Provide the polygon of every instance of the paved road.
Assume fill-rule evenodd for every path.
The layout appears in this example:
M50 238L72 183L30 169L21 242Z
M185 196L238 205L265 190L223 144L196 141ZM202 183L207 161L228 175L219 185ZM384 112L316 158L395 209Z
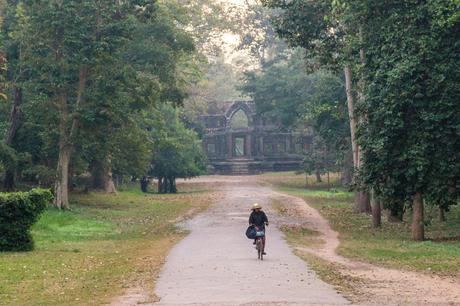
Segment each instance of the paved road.
M240 183L229 183L224 185L222 198L206 212L189 221L185 226L191 230L190 234L173 249L168 258L156 286L156 293L161 299L157 305L327 305L348 304L348 301L341 296L329 285L320 280L304 261L295 256L283 238L282 233L275 227L283 221L270 206L270 197L275 195L269 188L260 186L252 182L246 182L243 177ZM255 202L262 204L272 222L267 231L267 256L260 262L252 243L244 236L251 205Z

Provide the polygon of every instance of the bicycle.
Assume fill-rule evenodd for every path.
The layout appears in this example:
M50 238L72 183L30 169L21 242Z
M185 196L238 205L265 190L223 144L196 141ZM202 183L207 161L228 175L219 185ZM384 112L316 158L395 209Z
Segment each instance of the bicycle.
M259 260L263 260L264 247L264 241L265 231L262 229L258 229L260 228L256 227L256 236L255 241L256 249L258 253L258 258Z

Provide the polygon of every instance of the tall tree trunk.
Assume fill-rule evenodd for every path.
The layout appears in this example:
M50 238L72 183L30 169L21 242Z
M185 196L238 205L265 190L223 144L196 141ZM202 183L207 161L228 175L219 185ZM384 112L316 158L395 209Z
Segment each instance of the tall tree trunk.
M357 211L363 213L367 213L372 212L372 209L370 201L370 197L367 192L363 191L360 197L360 203L356 206ZM365 97L365 85L364 76L360 76L358 83L358 99L359 103L364 103ZM357 149L357 163L359 169L362 163L362 151L358 144ZM363 67L366 65L366 60L364 48L360 48L360 61ZM361 26L359 30L359 36L361 42L363 39L363 31ZM362 121L368 118L357 118L357 122L364 122Z
M92 179L91 186L93 189L97 189L104 190L105 193L117 193L116 188L113 179L110 167L109 165L101 165L96 160L91 167L91 173Z
M68 123L68 115L67 94L61 89L58 94L57 101L60 116L59 131L60 138L59 141L59 152L54 191L55 195L54 204L58 209L65 209L69 208L68 193L68 173L72 147L69 140L67 127Z
M352 150L353 160L353 164L355 168L359 168L358 161L358 147L357 143L356 134L357 123L355 119L354 110L354 99L352 89L352 74L351 70L349 66L345 66L344 69L345 80L347 100L347 104L349 119Z
M20 88L15 88L14 91L14 98L9 120L9 128L7 132L5 140L5 144L10 145L12 144L15 137L20 126L21 118L21 114L20 107L22 103L23 98L22 89Z
M341 184L345 186L351 184L352 180L353 157L353 155L352 150L348 150L343 165L341 175Z
M172 181L171 177L167 177L166 179L167 185L166 183L167 188L166 193L172 193Z
M162 193L162 178L160 177L158 177L157 187L158 193Z
M355 198L355 203L353 208L354 212L359 213L371 213L372 211L370 201L370 197L368 192L360 191L356 193Z
M75 106L77 113L84 100L84 94L86 89L86 85L89 71L87 65L82 65L79 70L79 74L77 92L77 97ZM79 119L76 112L73 115L72 127L71 125L70 135L69 140L73 140L78 131L79 125Z
M371 203L372 213L373 227L376 228L381 227L381 205L379 200L376 196L374 191L372 189L371 194Z
M412 239L418 241L422 241L425 239L424 232L424 208L423 199L421 193L418 192L414 195L413 200L413 205L412 228Z
M169 182L168 177L164 177L163 180L163 193L167 194L169 191Z
M445 214L445 209L443 207L439 207L439 221L442 222L446 222L447 220Z
M15 88L14 91L13 103L9 119L9 126L4 142L6 145L11 146L15 138L21 122L21 114L20 107L22 103L23 98L22 89L20 88ZM16 171L15 167L11 166L6 169L5 174L4 182L4 186L3 186L6 191L14 191L16 183L15 182Z
M173 194L177 193L176 179L175 177L171 177L170 180L170 193L175 193Z
M316 174L316 181L317 183L321 183L322 182L321 175L319 171L316 171L315 176Z
M372 211L369 193L364 191L359 191L358 194L358 199L357 197L358 202L356 203L355 204L354 211L358 213L371 213Z
M113 175L110 169L111 168L109 168L105 175L106 179L104 187L105 193L112 194L116 194L117 192L117 190L113 179Z
M360 165L360 158L359 147L357 143L356 132L357 127L357 123L354 112L354 99L352 89L352 74L351 70L349 66L345 66L344 69L345 80L347 100L348 111L350 126L350 132L353 158L353 162L355 169L359 169ZM369 196L364 192L361 191L356 193L355 200L354 211L360 213L369 213L371 210Z
M70 209L69 203L68 190L69 190L68 185L69 179L68 177L71 152L70 148L66 147L60 151L57 172L57 177L55 183L55 189L54 187L55 193L54 204L57 208L62 209Z
M145 176L143 176L140 181L141 188L142 192L147 193L148 191L149 179Z
M61 209L68 209L69 207L68 195L69 191L68 185L69 181L69 166L72 150L73 152L73 140L78 130L79 121L77 116L74 112L70 132L68 130L69 119L68 100L67 94L64 89L58 89L57 102L60 117L59 130L59 155L55 185L55 194L54 205ZM82 103L86 86L88 72L88 68L86 66L82 66L79 71L79 78L77 90L76 108L77 112Z

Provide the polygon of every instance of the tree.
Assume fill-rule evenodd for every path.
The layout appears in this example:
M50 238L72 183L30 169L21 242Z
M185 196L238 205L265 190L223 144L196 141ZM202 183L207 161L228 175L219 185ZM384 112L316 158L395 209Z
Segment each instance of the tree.
M327 173L328 175L328 186L330 188L329 173L336 169L336 165L335 156L331 152L331 151L320 136L315 136L311 148L306 152L305 157L302 164L302 170L308 175L315 174L318 183L322 182L321 175Z
M172 6L161 1L114 1L49 1L39 2L33 1L11 2L10 7L15 22L9 22L11 37L21 45L21 65L28 74L20 74L22 83L27 85L23 89L25 103L20 104L24 122L17 130L15 147L20 152L28 152L32 166L24 172L27 177L42 181L41 175L56 167L55 192L55 205L60 208L68 208L68 192L71 179L91 171L93 177L92 186L115 192L113 176L144 174L148 166L152 148L144 123L145 112L157 104L170 102L179 106L186 96L189 75L185 71L184 58L193 56L195 51L193 39L184 29L185 25L180 23L182 17L171 10Z
M26 75L24 72L24 68L21 49L23 44L17 32L18 20L22 18L23 14L22 5L16 0L11 0L4 4L4 17L1 24L3 40L3 47L5 51L3 63L8 62L8 66L1 67L6 71L6 83L4 87L8 91L4 94L4 99L11 101L10 112L8 119L8 126L4 138L4 143L14 149L16 145L15 140L19 129L21 125L21 116L22 118L21 106L23 103L23 85ZM8 191L14 190L15 186L15 182L16 168L5 168L5 176L3 184L4 189ZM7 96L10 96L9 100Z
M372 2L368 1L358 7L362 21L368 30L368 34L363 35L363 43L366 49L366 66L364 70L367 85L365 103L360 104L360 112L366 119L359 126L359 136L363 151L362 179L375 190L376 194L391 204L390 209L399 215L408 201L411 205L413 214L412 227L412 239L417 240L424 240L424 202L445 208L457 203L460 168L460 141L457 128L460 123L460 92L458 84L460 73L459 43L460 23L457 19L451 19L460 8L451 1L394 2L390 1Z
M115 191L113 177L127 175L138 177L144 174L148 167L152 148L144 123L144 117L150 115L145 112L158 104L170 102L180 106L186 96L185 88L188 76L183 73L183 58L188 58L196 52L192 38L177 25L177 19L182 16L170 12L171 7L157 5L151 12L138 15L132 24L132 30L129 44L125 44L111 62L107 59L103 70L98 73L99 79L90 87L91 108L86 109L85 121L82 125L83 140L91 139L91 143L87 145L83 153L87 156L93 178L92 187L111 192Z
M348 107L351 142L353 157L354 167L359 170L361 156L357 142L356 127L360 118L357 118L355 100L355 92L362 101L363 82L354 82L353 71L359 72L359 67L364 64L364 56L359 44L360 28L359 23L351 22L357 20L349 18L350 11L348 2L327 0L318 1L300 0L287 1L279 0L263 0L262 3L268 7L280 9L280 13L274 16L273 22L279 36L283 38L292 46L299 46L305 49L306 57L313 68L320 66L336 70L344 70ZM357 192L354 209L358 212L370 212L369 198L365 190Z
M157 111L157 115L162 120L155 120L151 133L153 141L153 155L150 174L158 179L158 193L177 193L176 178L190 178L203 174L206 168L205 157L201 145L195 132L188 130L180 120L178 116L178 111L169 105L162 105Z
M68 192L69 172L69 166L72 154L75 148L75 141L80 129L80 111L87 101L88 81L92 80L96 73L104 63L104 59L112 56L122 44L129 35L129 25L126 13L129 7L116 2L72 1L47 1L39 3L35 1L24 1L25 17L22 30L27 40L27 57L30 64L35 73L33 80L36 84L36 94L44 93L52 101L58 119L59 153L56 175L54 204L60 208L69 208Z
M344 178L350 171L352 166L347 159L349 149L349 134L346 102L343 80L330 71L320 70L313 73L308 72L299 49L295 52L285 61L275 62L258 72L247 73L242 91L252 98L256 104L258 113L268 121L281 123L283 129L291 129L297 126L308 125L312 126L319 141L328 149L314 150L307 155L305 165L311 165L314 160L323 159L321 155L327 152L328 160L332 160L335 164L343 166ZM306 167L313 172L313 167ZM323 173L324 167L318 173Z

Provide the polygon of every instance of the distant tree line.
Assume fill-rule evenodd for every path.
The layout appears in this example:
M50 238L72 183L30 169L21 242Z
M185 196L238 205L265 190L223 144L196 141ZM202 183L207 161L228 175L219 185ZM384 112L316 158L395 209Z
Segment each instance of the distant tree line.
M274 122L279 122L281 129L289 130L294 128L301 129L306 127L313 128L313 142L308 150L304 152L305 156L302 166L302 171L308 175L315 174L318 182L322 180L321 175L330 172L341 172L343 185L351 184L351 174L353 166L351 156L350 135L343 78L325 69L313 71L306 66L301 49L296 49L290 55L282 54L275 60L266 63L260 71L246 73L245 82L241 89L255 101L258 113L267 120Z

